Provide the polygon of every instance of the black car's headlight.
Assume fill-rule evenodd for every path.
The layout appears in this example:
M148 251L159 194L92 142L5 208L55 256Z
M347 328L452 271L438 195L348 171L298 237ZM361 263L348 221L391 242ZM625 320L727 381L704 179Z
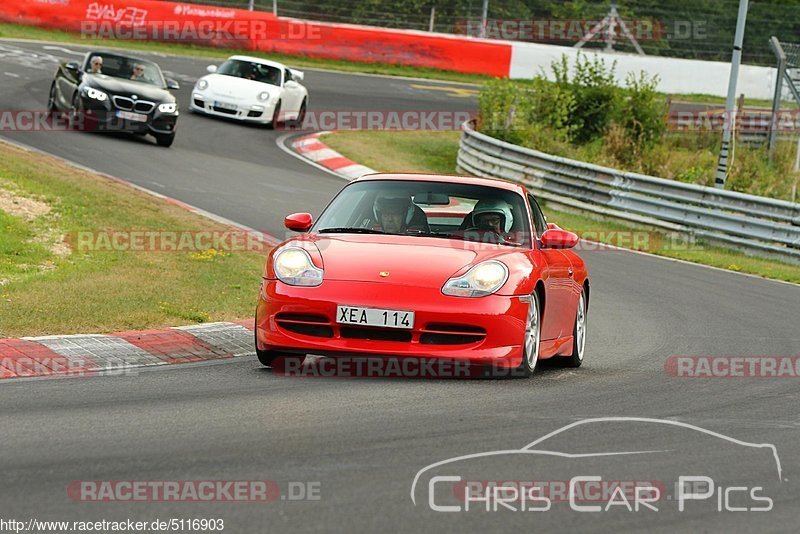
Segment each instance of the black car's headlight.
M102 102L108 100L108 95L103 91L90 87L86 87L83 91L83 96L88 98Z
M177 103L163 103L158 106L158 111L161 113L175 113L177 110Z

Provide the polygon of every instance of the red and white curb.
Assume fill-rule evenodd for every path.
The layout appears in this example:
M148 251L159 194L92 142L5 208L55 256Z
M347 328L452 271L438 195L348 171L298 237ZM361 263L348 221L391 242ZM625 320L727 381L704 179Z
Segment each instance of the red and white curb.
M357 163L343 156L319 140L320 136L331 133L328 131L321 131L309 135L303 136L291 142L292 149L298 154L307 159L349 180L355 179L366 174L371 174L377 171Z
M88 334L0 339L0 379L13 378L88 376L108 374L121 374L140 367L166 365L227 358L254 354L254 321L250 319L233 322L222 322L154 330L119 332L106 335Z

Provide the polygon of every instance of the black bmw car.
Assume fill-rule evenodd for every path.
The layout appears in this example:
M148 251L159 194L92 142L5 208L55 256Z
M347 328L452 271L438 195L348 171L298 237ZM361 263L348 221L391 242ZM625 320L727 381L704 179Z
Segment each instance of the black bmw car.
M158 145L168 147L174 140L179 112L176 99L168 90L180 88L176 81L165 79L158 65L152 61L104 52L88 52L81 64L74 62L63 63L59 66L50 89L48 106L51 111L69 112L73 125L83 130L120 131L143 135L150 134L154 136Z

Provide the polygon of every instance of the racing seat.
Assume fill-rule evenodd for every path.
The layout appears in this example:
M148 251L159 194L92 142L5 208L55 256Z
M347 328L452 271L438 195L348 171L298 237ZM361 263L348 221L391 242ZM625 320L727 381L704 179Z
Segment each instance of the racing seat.
M411 217L407 224L407 228L421 231L426 233L430 233L430 228L428 220L424 210L415 204L413 204L413 212Z

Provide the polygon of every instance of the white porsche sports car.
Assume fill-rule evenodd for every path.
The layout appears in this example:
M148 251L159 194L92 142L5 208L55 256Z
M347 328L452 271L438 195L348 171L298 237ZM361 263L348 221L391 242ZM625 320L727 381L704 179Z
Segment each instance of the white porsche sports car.
M266 125L273 129L278 122L290 122L302 123L308 103L308 91L300 82L304 77L303 72L289 68L280 63L258 58L238 55L231 57L220 66L210 65L207 69L209 73L198 80L193 90L190 109L195 112Z

